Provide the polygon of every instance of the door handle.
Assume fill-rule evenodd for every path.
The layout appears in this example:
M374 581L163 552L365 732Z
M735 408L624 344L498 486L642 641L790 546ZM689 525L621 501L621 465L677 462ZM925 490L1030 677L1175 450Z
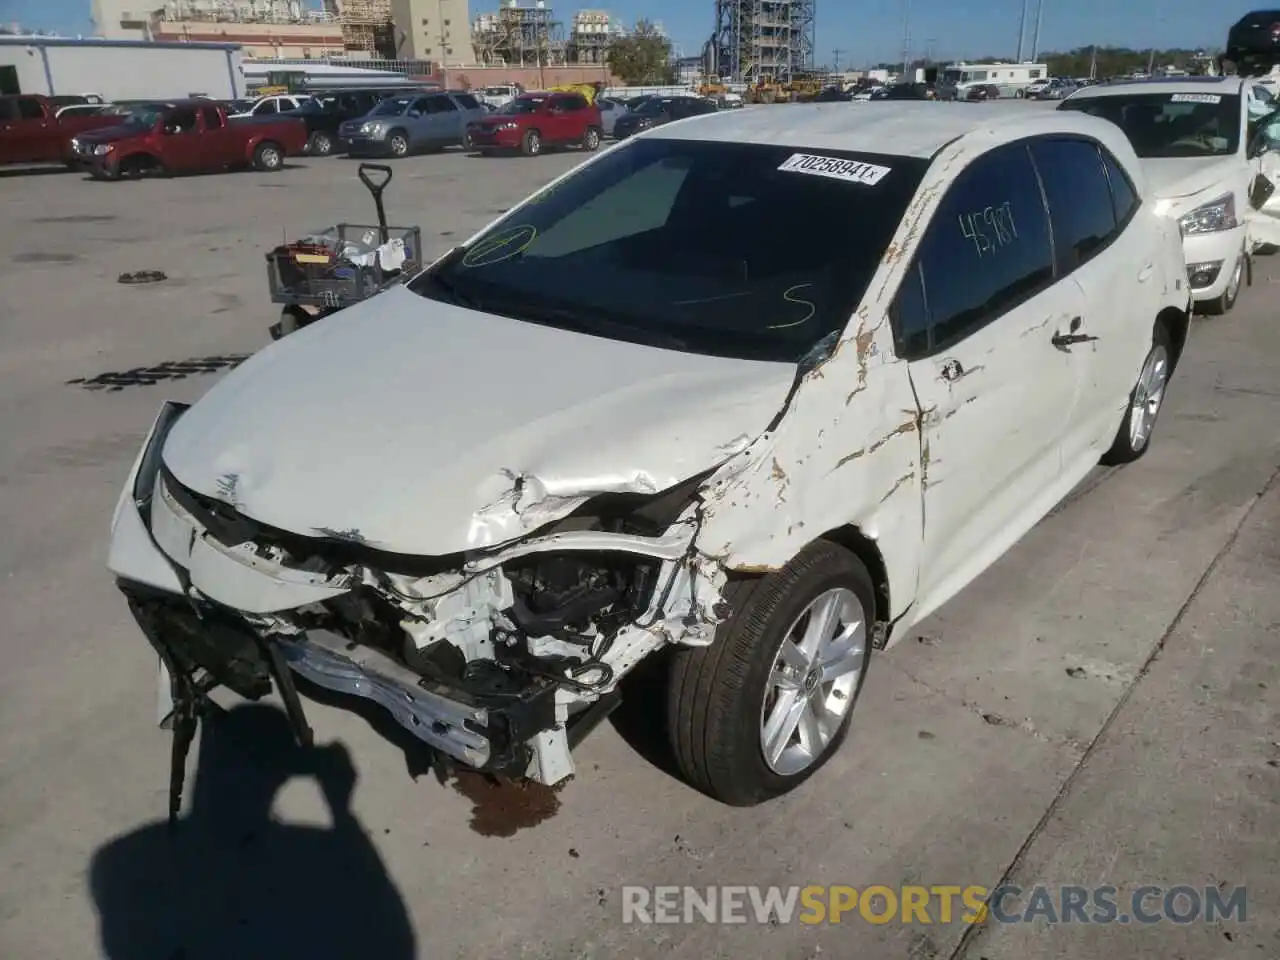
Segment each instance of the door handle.
M1096 336L1084 334L1078 332L1082 325L1082 319L1079 315L1071 319L1068 334L1055 333L1051 340L1052 345L1059 349L1064 349L1072 345L1098 340Z
M1154 270L1154 263L1148 262L1140 270L1137 277L1138 282L1146 282L1152 274Z

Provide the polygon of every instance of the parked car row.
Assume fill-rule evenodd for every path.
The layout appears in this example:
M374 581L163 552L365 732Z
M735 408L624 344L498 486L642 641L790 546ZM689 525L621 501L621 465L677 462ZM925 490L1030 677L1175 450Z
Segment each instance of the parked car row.
M892 645L990 566L1098 466L1136 462L1149 450L1171 376L1187 352L1192 300L1217 289L1196 278L1207 262L1228 279L1256 240L1280 236L1265 199L1276 179L1271 118L1249 121L1238 86L1144 84L1073 95L1058 110L942 109L919 103L851 109L839 125L825 106L722 112L639 130L510 211L406 282L283 339L235 369L194 405L162 407L118 501L108 563L162 665L163 691L189 736L210 676L252 699L278 687L301 738L309 732L291 678L297 673L349 699L368 698L453 763L554 785L574 774L573 749L608 712L629 672L665 647L665 705L673 756L690 784L727 804L753 805L793 790L827 763L846 737L872 653ZM556 95L541 95L479 121L490 147L569 141L590 127L554 129ZM824 244L762 244L801 224ZM1243 174L1227 197L1218 164ZM448 411L425 420L391 416L397 410ZM333 383L342 383L342 418L331 417ZM479 356L487 389L473 389Z

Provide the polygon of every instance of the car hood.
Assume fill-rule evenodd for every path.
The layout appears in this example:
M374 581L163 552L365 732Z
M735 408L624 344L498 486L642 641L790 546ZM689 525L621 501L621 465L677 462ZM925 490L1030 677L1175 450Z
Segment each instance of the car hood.
M115 124L107 126L99 127L74 134L74 138L85 144L101 144L138 136L147 133L146 129L139 126Z
M1180 158L1152 158L1140 160L1148 183L1158 198L1174 200L1189 197L1215 188L1224 193L1233 188L1233 173L1239 168L1241 161L1237 156L1224 157Z
M762 433L785 402L796 372L793 365L706 357L583 335L473 311L430 300L399 287L316 323L262 350L224 378L182 417L166 440L162 458L178 482L267 525L305 536L342 536L391 553L426 556L487 547L517 538L569 513L596 493L658 492L728 459Z

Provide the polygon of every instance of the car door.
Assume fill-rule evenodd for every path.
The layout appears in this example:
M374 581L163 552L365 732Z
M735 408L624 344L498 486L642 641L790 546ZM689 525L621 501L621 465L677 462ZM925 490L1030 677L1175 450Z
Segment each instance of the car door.
M167 112L162 121L161 130L163 138L163 162L176 171L190 172L210 169L217 165L206 153L206 146L199 122L197 111L192 107L176 107Z
M224 121L223 115L216 107L208 106L200 108L201 120L201 136L203 140L204 153L210 166L219 166L230 165L244 159L241 150L241 144L237 136L231 132Z
M12 162L32 162L57 158L61 152L57 149L57 125L47 116L41 101L34 97L18 97L13 100L13 115L7 122L7 131L12 138Z
M950 185L924 235L894 305L893 316L896 351L906 361L919 407L920 466L924 516L923 555L918 597L923 609L933 609L955 593L1021 536L1060 496L1061 441L1075 388L1072 358L1052 345L1052 330L1083 311L1082 296L1075 282L1056 282L1048 214L1027 145L1019 143L994 149L972 161Z
M1077 283L1084 299L1082 312L1044 330L1047 337L1060 336L1059 346L1075 368L1076 382L1063 449L1064 464L1072 465L1084 457L1094 464L1112 440L1150 341L1150 328L1162 298L1152 290L1167 279L1156 267L1160 249L1149 230L1126 229L1138 206L1131 182L1112 155L1088 138L1048 137L1031 140L1029 148L1044 188L1052 225L1057 276ZM1117 221L1117 205L1125 217Z
M433 121L431 111L430 102L432 98L428 97L418 97L408 105L401 117L399 125L405 129L408 135L411 148L415 149L427 146L432 142Z
M544 139L557 144L563 144L575 139L575 119L571 99L564 95L552 96L547 107L548 111L549 126L551 131L550 135L544 134Z
M1280 112L1276 112L1254 124L1248 146L1248 155L1251 171L1250 209L1246 213L1249 230L1249 241L1253 246L1262 245L1280 246Z
M434 145L443 145L461 143L464 131L463 114L451 96L447 94L439 94L429 98L430 135Z

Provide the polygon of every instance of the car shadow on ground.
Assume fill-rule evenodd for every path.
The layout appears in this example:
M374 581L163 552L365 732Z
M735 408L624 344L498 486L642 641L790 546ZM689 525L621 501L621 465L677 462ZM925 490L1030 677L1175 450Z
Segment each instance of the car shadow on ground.
M111 841L96 853L90 865L89 884L98 914L103 954L111 960L212 960L296 957L317 960L373 956L382 960L411 960L416 956L415 937L406 907L368 835L349 809L357 774L346 747L338 742L304 750L296 745L285 714L274 706L250 703L204 722L194 779L191 808L172 833L162 820ZM331 812L328 827L274 821L270 810L280 788L297 776L315 779Z

